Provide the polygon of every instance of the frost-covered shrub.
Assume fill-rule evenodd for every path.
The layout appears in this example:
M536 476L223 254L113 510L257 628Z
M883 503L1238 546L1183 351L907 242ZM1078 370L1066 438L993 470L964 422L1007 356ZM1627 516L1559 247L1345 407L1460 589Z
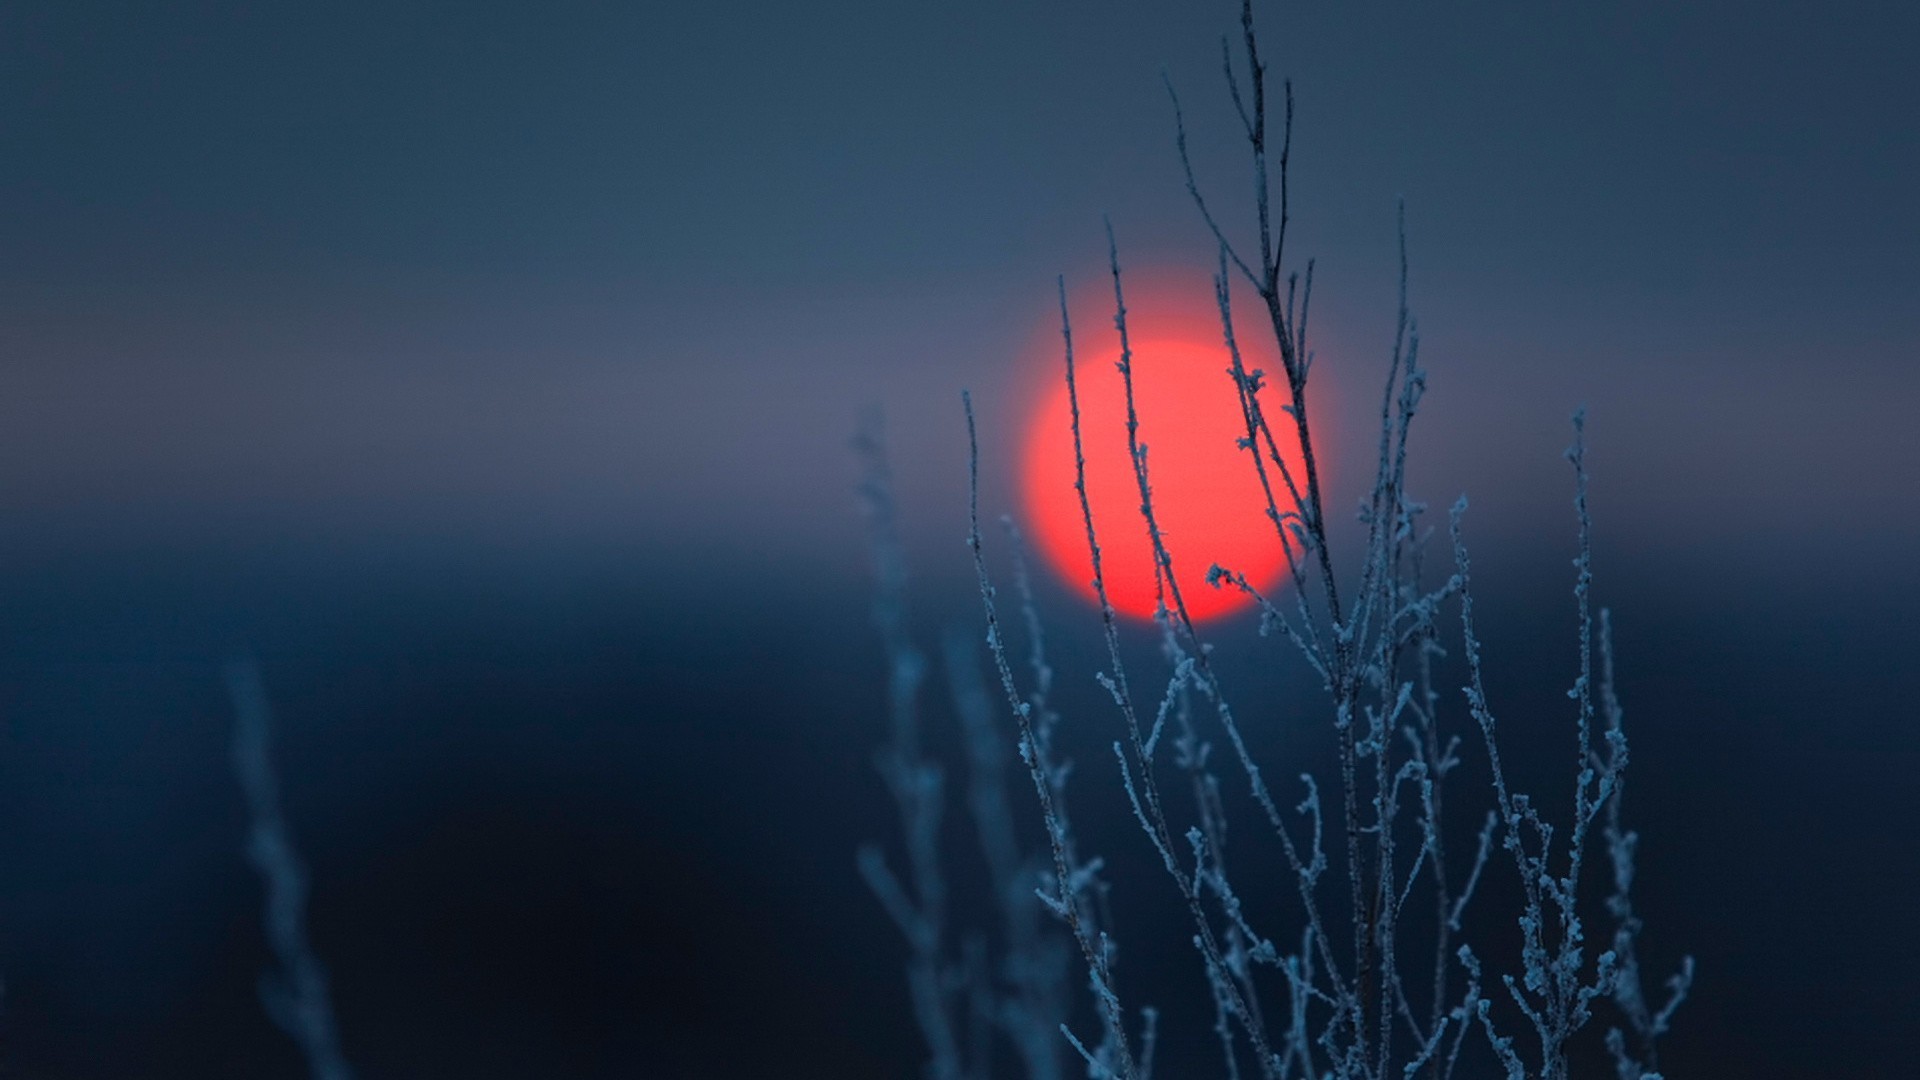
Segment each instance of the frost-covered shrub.
M1605 1046L1621 1080L1657 1078L1656 1046L1692 981L1688 959L1656 1004L1645 996L1636 948L1642 926L1630 902L1636 837L1621 824L1627 744L1614 685L1609 613L1594 608L1583 416L1576 414L1569 457L1575 495L1578 674L1569 692L1572 806L1553 810L1520 788L1503 762L1475 621L1463 497L1448 516L1451 571L1434 576L1422 506L1405 489L1410 436L1427 381L1406 296L1404 221L1397 330L1378 412L1378 461L1359 515L1366 537L1357 566L1336 565L1308 410L1310 262L1303 278L1284 270L1292 91L1284 84L1276 166L1269 171L1268 89L1249 2L1242 6L1243 77L1228 63L1229 90L1252 155L1258 247L1247 253L1230 242L1194 179L1177 99L1178 146L1191 197L1220 253L1215 289L1230 372L1220 390L1239 399L1244 450L1290 572L1286 598L1266 596L1236 567L1210 566L1208 586L1245 592L1260 609L1262 633L1282 640L1321 686L1337 749L1337 776L1270 780L1244 734L1243 715L1174 572L1176 556L1155 518L1153 480L1136 422L1124 273L1109 229L1114 308L1140 512L1136 521L1098 521L1086 493L1072 329L1061 284L1062 350L1070 396L1080 504L1108 658L1096 676L1111 701L1113 771L1141 832L1178 896L1212 1002L1215 1060L1162 1064L1172 1075L1372 1080L1500 1073L1512 1080L1565 1080L1573 1037L1602 1014ZM910 944L909 987L934 1078L1085 1075L1145 1080L1154 1073L1158 1014L1117 978L1112 892L1150 884L1111 881L1075 832L1042 622L1011 521L1015 634L988 570L978 512L979 451L969 399L972 546L999 706L994 717L978 687L973 644L949 640L943 652L968 755L967 802L1000 908L995 933L960 935L951 924L941 845L946 773L925 748L917 704L927 664L906 632L904 574L878 427L862 436L881 594L875 613L891 663L892 738L880 767L902 811L907 871L897 876L876 848L862 850L859 866ZM1101 568L1101 536L1124 527L1144 530L1157 568L1165 675L1131 671ZM1225 862L1229 791L1244 791L1278 844L1298 919L1273 926L1280 904L1238 892ZM1517 942L1470 942L1463 920L1481 885L1501 874L1519 910L1488 924L1517 930ZM1270 375L1244 364L1234 294L1245 287L1258 298L1254 320L1277 346L1283 371ZM1014 800L1003 777L1016 762L1029 776L1033 798ZM1465 685L1445 686L1440 662L1456 649ZM1269 415L1259 391L1271 378L1284 393L1279 416ZM1490 784L1463 786L1456 771L1471 756ZM1516 954L1514 971L1495 973L1485 955ZM1277 446L1297 441L1302 454L1291 466ZM1593 882L1596 861L1612 878L1610 892Z

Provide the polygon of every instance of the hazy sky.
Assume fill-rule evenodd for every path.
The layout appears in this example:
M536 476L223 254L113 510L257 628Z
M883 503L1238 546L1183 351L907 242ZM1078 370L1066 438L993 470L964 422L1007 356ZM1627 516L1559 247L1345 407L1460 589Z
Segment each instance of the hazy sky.
M564 4L8 4L0 21L0 343L0 484L15 546L229 542L316 535L350 548L404 539L561 551L578 544L836 559L852 540L843 439L867 400L893 411L919 519L947 513L958 490L956 390L971 384L991 425L1018 415L1050 311L1053 275L1096 281L1107 212L1134 267L1206 268L1212 252L1179 186L1162 68L1186 95L1202 175L1229 215L1243 207L1245 171L1232 141L1216 56L1231 4L840 4L792 6ZM1916 538L1910 458L1920 212L1906 190L1920 166L1920 85L1907 66L1920 21L1908 4L1628 4L1569 9L1507 4L1296 5L1267 15L1272 68L1297 80L1296 255L1318 255L1322 370L1330 385L1372 387L1391 325L1394 197L1410 206L1415 301L1434 378L1430 471L1437 501L1464 487L1500 506L1552 491L1566 412L1587 402L1611 512L1666 535L1761 536L1808 518L1847 535Z

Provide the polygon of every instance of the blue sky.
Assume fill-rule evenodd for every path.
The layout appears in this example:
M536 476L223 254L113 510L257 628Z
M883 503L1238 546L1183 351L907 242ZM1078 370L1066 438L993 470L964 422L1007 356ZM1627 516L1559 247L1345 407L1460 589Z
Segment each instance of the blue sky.
M1180 189L1161 70L1185 93L1203 178L1230 212L1245 196L1214 52L1232 16L1195 5L837 5L758 10L652 5L343 4L301 11L237 5L12 5L6 18L0 240L6 248L0 478L26 549L141 535L192 545L248 527L264 537L324 533L348 547L445 538L561 554L580 543L779 553L790 566L817 566L854 540L831 489L845 485L842 438L861 402L886 404L908 433L903 466L931 519L957 493L957 389L974 386L990 422L1018 414L1057 272L1088 281L1101 270L1100 214L1112 214L1130 263L1155 271L1208 265L1212 252ZM1782 518L1816 518L1858 542L1913 539L1920 520L1874 478L1915 449L1898 405L1912 393L1919 212L1903 192L1920 154L1906 122L1920 100L1901 53L1914 17L1900 6L1617 5L1579 12L1503 3L1442 12L1410 6L1288 11L1271 36L1272 65L1299 87L1295 254L1318 257L1325 378L1364 389L1382 364L1391 314L1394 198L1408 199L1416 302L1435 379L1430 469L1438 500L1474 490L1506 529L1534 515L1501 503L1550 493L1565 413L1587 403L1614 513L1650 545L1691 534L1781 544Z

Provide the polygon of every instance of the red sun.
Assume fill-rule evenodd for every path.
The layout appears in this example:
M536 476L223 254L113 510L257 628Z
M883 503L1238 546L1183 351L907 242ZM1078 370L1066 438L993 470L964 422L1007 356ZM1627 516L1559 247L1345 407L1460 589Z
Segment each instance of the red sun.
M1211 340L1199 333L1133 339L1133 379L1140 443L1146 447L1155 516L1172 558L1175 579L1190 615L1197 621L1229 614L1253 603L1242 591L1227 584L1215 589L1205 579L1214 563L1240 574L1268 597L1288 577L1286 555L1271 519L1254 463L1238 443L1247 433L1225 346L1220 344L1216 322ZM1118 342L1090 348L1076 340L1076 370L1088 498L1100 543L1104 581L1113 608L1129 617L1151 618L1160 603L1151 546L1128 453L1125 386L1117 367ZM1075 461L1068 389L1062 376L1044 390L1024 440L1021 484L1025 515L1046 562L1091 600L1095 597L1085 526L1075 484ZM1279 409L1286 390L1268 387L1260 392L1261 406L1295 482L1305 485L1301 460L1288 416ZM1268 458L1267 470L1277 506L1284 512L1294 509L1284 481ZM1270 384L1279 367L1244 358L1247 368L1267 367Z

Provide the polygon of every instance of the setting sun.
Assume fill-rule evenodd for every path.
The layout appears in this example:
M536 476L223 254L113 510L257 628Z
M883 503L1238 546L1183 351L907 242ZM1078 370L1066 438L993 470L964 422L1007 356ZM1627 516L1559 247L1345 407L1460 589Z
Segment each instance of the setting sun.
M1207 570L1215 564L1239 573L1266 594L1286 577L1286 555L1268 515L1266 500L1250 458L1237 444L1247 431L1229 369L1232 363L1216 328L1210 338L1197 329L1176 337L1135 337L1133 369L1140 442L1146 447L1156 517L1172 557L1175 578L1192 618L1207 619L1243 609L1252 601L1237 589L1207 585ZM1088 496L1102 551L1102 568L1109 597L1117 612L1150 619L1159 601L1151 549L1127 448L1125 386L1117 367L1118 344L1096 347L1079 346L1076 363ZM1077 494L1069 396L1064 379L1056 379L1043 390L1024 437L1021 474L1023 510L1046 562L1089 599L1094 598L1091 563ZM1295 478L1301 477L1299 454L1281 406L1285 390L1268 387L1259 395L1282 454ZM1284 483L1268 462L1275 500L1283 512L1293 508ZM1258 364L1249 356L1247 367L1268 367L1270 376L1278 364Z

